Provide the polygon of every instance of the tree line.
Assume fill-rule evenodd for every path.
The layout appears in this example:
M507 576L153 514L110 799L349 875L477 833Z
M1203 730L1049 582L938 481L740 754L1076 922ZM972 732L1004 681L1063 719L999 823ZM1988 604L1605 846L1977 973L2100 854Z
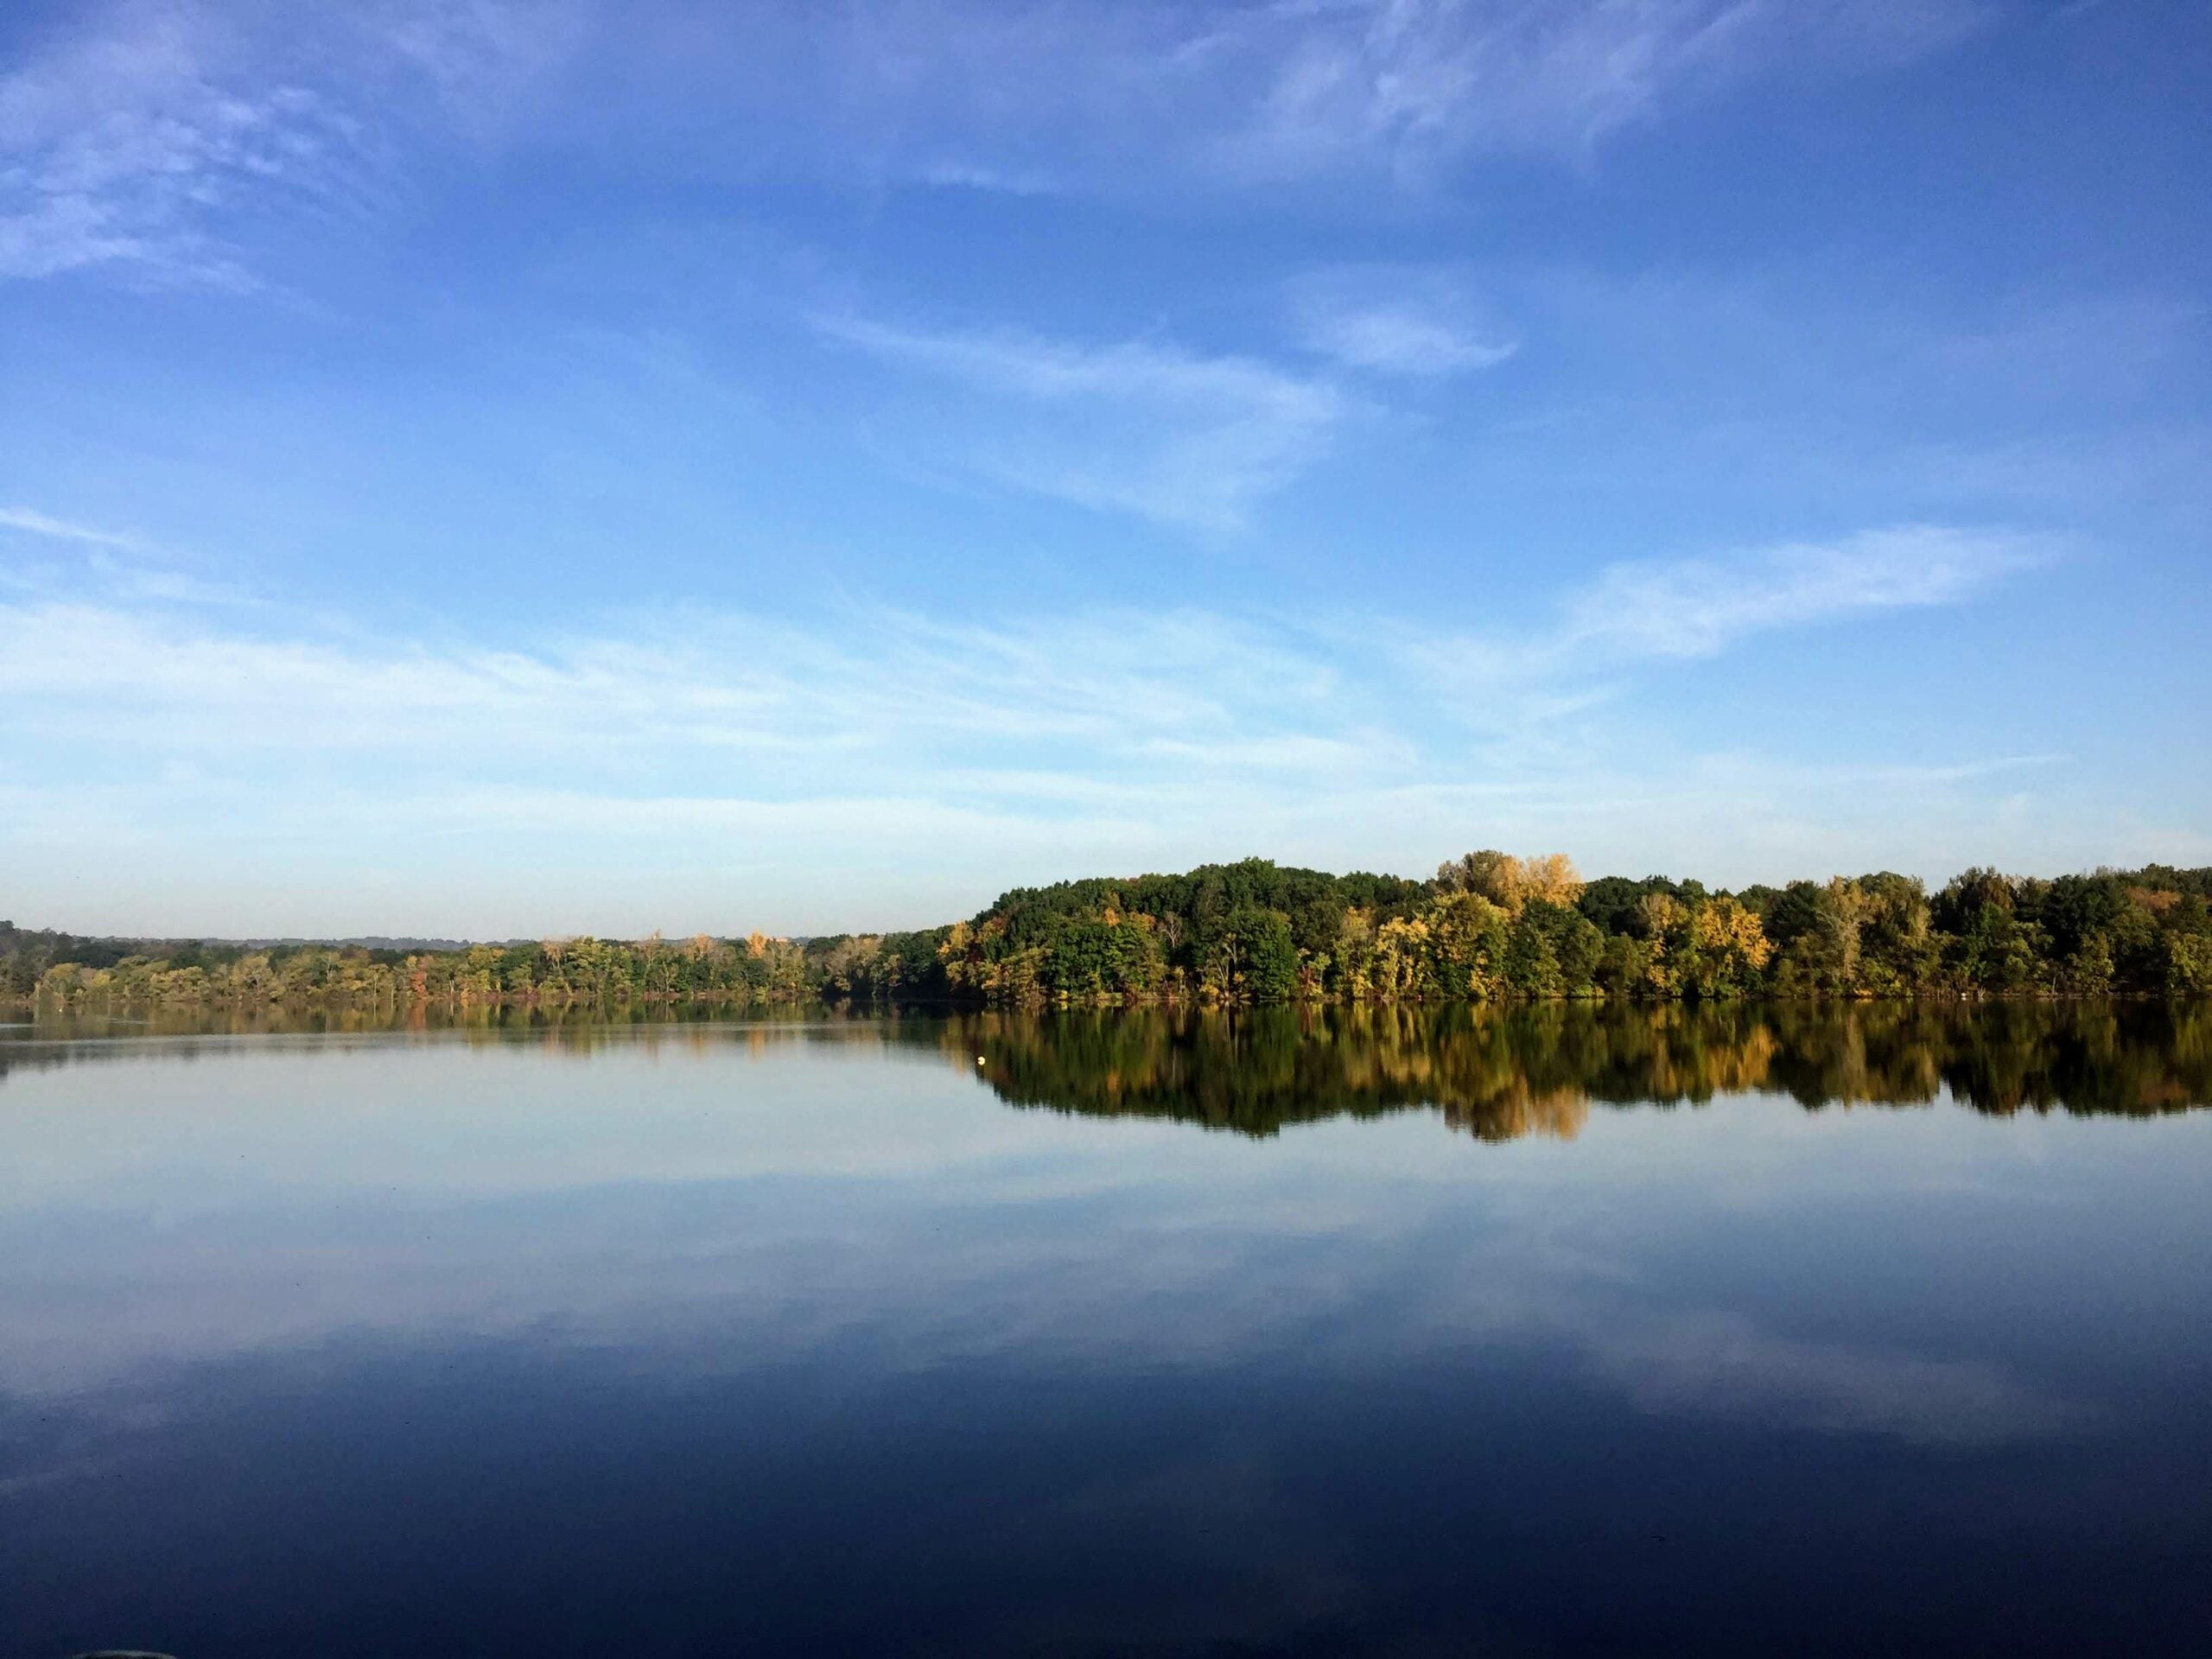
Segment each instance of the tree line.
M1970 868L1931 893L1919 879L1886 872L1726 891L1661 876L1583 880L1563 855L1524 858L1485 849L1446 862L1427 881L1373 874L1334 874L1252 859L1173 874L1076 880L1007 892L976 918L930 930L806 938L550 939L442 950L81 938L0 923L0 998L53 1007L306 1005L362 1007L938 1001L1006 1006L1429 1003L1586 1000L1723 1002L1748 998L2198 995L2212 992L2212 869L2107 869L2047 880Z
M995 1002L1402 1002L1608 998L1722 1001L1745 997L2194 994L2212 991L2212 870L2152 867L2041 879L1971 868L1931 894L1919 879L1888 873L1721 891L1664 877L1581 879L1563 855L1522 859L1489 849L1446 862L1429 881L1285 868L1261 860L1126 881L1085 880L1008 893L981 917L946 930L935 950L946 988ZM853 990L875 983L858 962L848 970Z

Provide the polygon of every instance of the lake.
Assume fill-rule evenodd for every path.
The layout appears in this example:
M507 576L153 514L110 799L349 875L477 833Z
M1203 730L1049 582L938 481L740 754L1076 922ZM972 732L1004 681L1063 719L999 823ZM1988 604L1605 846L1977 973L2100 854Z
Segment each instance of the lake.
M2081 1006L857 1016L618 1023L508 1014L397 1031L334 1018L19 1024L0 1033L0 1655L149 1647L191 1659L430 1654L1656 1654L2212 1650L2212 1010Z

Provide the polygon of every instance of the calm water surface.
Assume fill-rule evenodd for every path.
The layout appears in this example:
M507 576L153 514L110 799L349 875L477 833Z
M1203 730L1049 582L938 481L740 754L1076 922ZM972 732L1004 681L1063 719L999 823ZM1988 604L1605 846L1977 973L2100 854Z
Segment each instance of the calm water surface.
M0 1655L148 1646L191 1659L499 1653L1460 1654L2212 1651L2212 1014L2130 1007L1924 1010L1000 1017L623 1027L512 1020L451 1031L170 1033L119 1024L0 1030Z

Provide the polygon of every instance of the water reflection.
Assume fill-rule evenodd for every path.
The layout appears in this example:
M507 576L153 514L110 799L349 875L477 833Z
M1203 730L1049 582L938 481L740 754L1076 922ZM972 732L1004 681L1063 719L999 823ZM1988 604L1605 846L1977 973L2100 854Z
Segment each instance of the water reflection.
M262 1010L234 1015L173 1014L142 1024L93 1017L0 1029L0 1081L10 1069L132 1058L145 1052L124 1039L172 1038L162 1052L189 1054L211 1039L247 1036L365 1036L397 1031L478 1044L534 1044L553 1053L587 1057L615 1044L704 1052L724 1045L829 1044L935 1049L960 1072L974 1071L1006 1103L1094 1116L1164 1118L1263 1137L1294 1124L1423 1108L1440 1109L1448 1126L1484 1141L1576 1137L1593 1108L1700 1103L1734 1093L1779 1093L1805 1106L1925 1106L1948 1096L1986 1115L2039 1112L2149 1116L2212 1104L2212 1007L2145 1001L1615 1006L1561 1003L1513 1007L1361 1007L878 1015L816 1009L736 1022L628 1015L615 1020L570 1010L475 1009L447 1015L423 1010L397 1027L372 1016Z
M2184 1009L2094 1007L898 1017L618 1026L509 1015L441 1032L167 1030L67 1041L49 1027L0 1037L0 1652L57 1656L107 1644L251 1659L429 1652L1148 1655L2175 1649L2212 1614L2212 1442L2201 1403L2212 1366L2212 1139L2201 1019ZM1508 1149L1454 1146L1421 1107ZM1851 1115L1814 1108L1861 1102L1936 1109Z
M1449 1125L1490 1141L1539 1135L1572 1140L1595 1104L1675 1104L1745 1092L1783 1093L1804 1106L1930 1104L1945 1094L1986 1114L2061 1109L2079 1114L2157 1115L2212 1103L2212 1009L2160 1003L2059 1003L1613 1007L1556 1004L1511 1008L1285 1008L1135 1016L1111 1013L1039 1019L986 1014L951 1022L941 1036L957 1064L970 1052L984 1057L983 1075L1008 1103L1111 1116L1163 1116L1264 1136L1292 1123L1421 1106L1440 1106Z

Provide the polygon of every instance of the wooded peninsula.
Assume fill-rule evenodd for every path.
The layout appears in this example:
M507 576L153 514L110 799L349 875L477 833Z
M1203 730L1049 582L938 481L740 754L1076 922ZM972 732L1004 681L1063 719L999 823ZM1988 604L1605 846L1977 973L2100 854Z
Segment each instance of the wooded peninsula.
M143 1007L623 1006L641 1003L945 1002L1011 1006L1430 1002L1616 999L1717 1002L1750 997L2198 995L2212 993L2212 868L2142 868L2040 879L1970 868L1931 894L1920 879L1888 873L1721 891L1659 876L1583 880L1563 855L1520 858L1486 849L1445 863L1430 880L1288 868L1259 858L1170 875L1076 880L1008 892L974 918L924 931L808 938L571 938L435 947L86 938L0 922L0 1001L57 1011Z

